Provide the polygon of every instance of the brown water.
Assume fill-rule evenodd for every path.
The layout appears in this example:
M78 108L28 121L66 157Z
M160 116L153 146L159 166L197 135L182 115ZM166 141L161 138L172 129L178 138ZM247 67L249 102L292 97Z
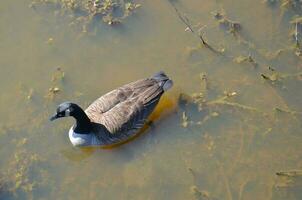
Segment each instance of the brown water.
M88 34L81 34L78 29L68 26L73 18L67 15L54 14L59 10L47 5L29 8L30 1L2 0L0 4L0 65L1 69L0 102L0 170L0 199L7 199L184 199L225 199L229 200L262 199L302 199L302 176L302 144L301 128L302 96L301 83L302 58L296 55L291 47L296 43L288 34L295 27L288 22L298 12L260 1L242 0L173 1L178 10L189 18L195 29L205 26L202 31L207 42L216 50L226 49L222 54L213 52L208 48L200 46L200 40L187 30L168 1L155 0L139 2L142 6L121 25L109 26L101 22L93 27ZM175 86L161 101L160 116L153 126L134 141L114 149L90 149L82 150L71 147L67 133L74 120L66 119L51 123L47 120L60 102L70 100L84 107L104 93L128 82L151 75L162 69L174 80ZM212 15L213 11L223 11L228 19L240 22L242 28L235 36L223 29ZM188 95L201 92L205 98L200 110L194 103L177 105L177 100L181 92ZM298 170L294 176L277 176L276 172ZM60 91L52 97L48 92L51 87L57 87ZM249 55L254 59L246 62L236 58ZM277 72L282 75L274 75L266 81L261 75L269 76ZM201 81L200 74L207 74ZM268 70L268 66L272 67L275 71ZM183 119L184 113L189 120Z

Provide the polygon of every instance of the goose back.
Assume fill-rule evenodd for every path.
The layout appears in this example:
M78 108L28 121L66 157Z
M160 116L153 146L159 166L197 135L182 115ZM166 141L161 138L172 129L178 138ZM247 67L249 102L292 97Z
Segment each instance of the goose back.
M132 134L137 130L143 127L148 117L151 113L158 102L160 98L164 91L161 85L157 80L150 78L142 79L128 84L118 88L106 94L99 98L90 105L85 111L88 116L91 120L91 122L104 125L104 126L112 136L117 135L124 135L127 137Z

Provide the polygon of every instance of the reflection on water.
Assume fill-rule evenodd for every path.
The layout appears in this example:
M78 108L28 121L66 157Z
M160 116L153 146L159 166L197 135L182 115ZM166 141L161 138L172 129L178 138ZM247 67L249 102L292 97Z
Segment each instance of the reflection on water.
M0 64L1 69L0 120L0 195L1 199L190 199L266 199L301 199L301 141L302 100L301 79L302 65L300 44L302 39L301 4L297 1L269 1L257 2L249 0L185 1L136 1L142 6L122 21L120 25L110 26L100 21L90 25L87 33L81 33L82 29L69 25L76 17L70 12L60 12L59 6L39 5L35 9L27 7L32 1L2 0L0 8L1 43ZM141 131L138 137L122 145L110 149L91 148L79 149L71 146L67 133L74 119L67 119L52 123L47 120L61 101L71 100L85 107L101 95L121 85L140 78L149 76L162 69L174 80L174 88L165 95L150 120L154 122ZM199 31L209 46L200 44Z

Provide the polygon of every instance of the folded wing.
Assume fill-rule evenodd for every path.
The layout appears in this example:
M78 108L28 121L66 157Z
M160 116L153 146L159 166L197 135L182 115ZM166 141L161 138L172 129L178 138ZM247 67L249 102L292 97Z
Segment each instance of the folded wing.
M130 130L136 130L142 128L151 113L157 104L160 98L164 91L162 87L157 80L151 79L143 79L138 81L130 83L113 91L106 94L98 99L85 110L85 111L93 122L103 124L111 134L127 134L127 132L133 132Z

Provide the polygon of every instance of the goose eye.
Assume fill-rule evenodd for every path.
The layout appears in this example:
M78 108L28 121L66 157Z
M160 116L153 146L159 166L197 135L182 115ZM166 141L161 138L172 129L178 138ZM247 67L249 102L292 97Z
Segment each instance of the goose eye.
M70 111L71 113L70 109L66 109L65 112L65 116L70 116Z

